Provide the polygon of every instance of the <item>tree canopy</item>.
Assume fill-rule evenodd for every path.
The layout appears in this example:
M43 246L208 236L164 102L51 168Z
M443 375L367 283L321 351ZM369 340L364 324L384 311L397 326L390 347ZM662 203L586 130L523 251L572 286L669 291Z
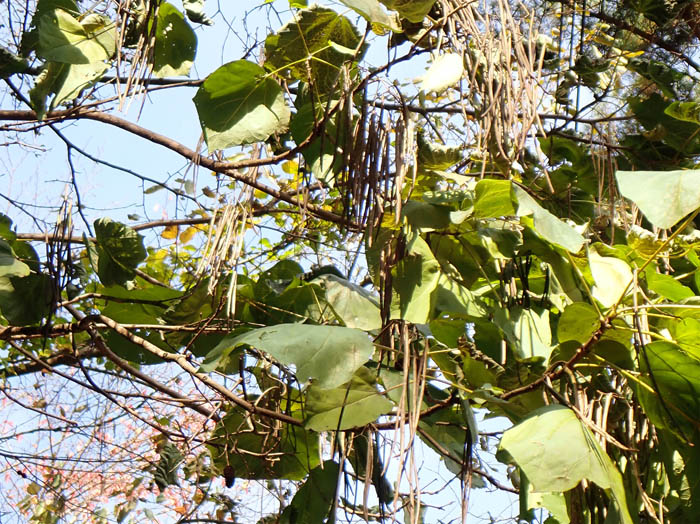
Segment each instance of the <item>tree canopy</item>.
M4 522L249 522L253 523L394 522L690 523L700 521L700 125L698 46L700 13L694 1L538 0L516 1L386 0L207 2L201 0L7 0L0 16L0 121L3 137L0 231L0 461ZM492 508L473 509L488 495Z

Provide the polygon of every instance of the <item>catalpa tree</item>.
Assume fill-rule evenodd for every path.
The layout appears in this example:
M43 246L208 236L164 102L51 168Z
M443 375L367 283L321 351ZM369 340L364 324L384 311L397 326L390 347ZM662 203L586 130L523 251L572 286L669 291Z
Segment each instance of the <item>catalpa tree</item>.
M383 0L277 1L219 4L202 0L7 0L1 14L3 171L0 264L3 522L408 522L686 523L700 521L700 221L700 121L697 5L693 2ZM473 509L487 495L493 502L488 511Z

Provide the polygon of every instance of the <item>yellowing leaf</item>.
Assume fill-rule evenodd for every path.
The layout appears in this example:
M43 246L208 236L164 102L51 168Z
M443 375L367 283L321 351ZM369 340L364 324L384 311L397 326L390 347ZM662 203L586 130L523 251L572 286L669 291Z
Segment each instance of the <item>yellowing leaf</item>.
M281 167L284 172L287 173L291 175L297 175L299 168L298 162L297 162L293 160L289 160L283 163L282 163Z
M593 41L594 41L599 44L607 46L612 46L615 40L614 38L610 36L603 33L598 33L593 37Z
M173 239L177 238L178 234L178 227L175 225L168 225L164 230L161 235L162 238L167 239Z
M391 229L397 229L396 222L396 218L395 214L390 212L385 212L382 217L381 227Z
M190 226L181 233L180 234L179 239L181 243L185 244L191 241L195 234L197 233L198 229L195 227Z

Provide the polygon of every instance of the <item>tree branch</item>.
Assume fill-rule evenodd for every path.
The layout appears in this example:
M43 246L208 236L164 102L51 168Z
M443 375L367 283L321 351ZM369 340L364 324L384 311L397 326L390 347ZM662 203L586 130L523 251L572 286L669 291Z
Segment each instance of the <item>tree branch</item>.
M113 329L116 333L165 361L175 363L192 376L196 378L210 388L216 391L226 399L252 414L257 414L297 426L303 426L304 421L285 414L264 408L251 403L235 394L227 388L207 375L198 371L196 367L192 364L184 354L166 352L144 339L135 335L118 323L102 315L91 315L83 318L80 323L89 326L95 323L102 323ZM104 351L118 365L122 368L121 359L115 355L102 342L100 349Z
M566 369L570 369L580 360L589 353L592 348L600 339L607 329L612 328L612 315L602 320L599 327L589 338L585 343L580 346L569 360L565 361L558 361L553 363L549 367L542 375L532 382L526 385L504 393L499 397L505 401L514 397L534 390L545 385L547 380L553 380L564 374Z
M290 194L276 189L240 172L239 169L276 164L290 157L299 152L317 135L318 128L295 148L284 153L261 159L252 159L236 162L228 162L216 160L202 155L175 140L145 128L127 120L105 112L89 109L76 108L67 110L48 112L45 121L85 120L92 120L108 124L162 146L186 158L196 164L244 183L277 199L299 207L319 218L342 225L347 228L357 230L360 226L348 222L345 217L326 210L319 206L301 201ZM39 121L34 111L20 110L0 110L0 121L21 121L30 122Z

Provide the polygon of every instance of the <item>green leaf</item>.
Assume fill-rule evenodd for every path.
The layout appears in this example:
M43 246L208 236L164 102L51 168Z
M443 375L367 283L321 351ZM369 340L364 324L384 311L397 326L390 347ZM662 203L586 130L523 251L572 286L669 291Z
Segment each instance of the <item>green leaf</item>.
M462 369L464 376L464 380L469 387L476 389L480 388L487 384L491 384L492 385L497 383L497 376L495 372L487 367L484 363L473 358L467 355L463 355ZM469 413L465 406L465 412ZM469 427L476 427L475 424Z
M694 358L700 360L700 320L693 318L684 318L680 319L674 319L667 325L673 340L678 344L681 349Z
M57 63L53 63L41 71L34 81L34 85L29 91L29 96L32 107L36 113L39 120L43 120L47 111L47 100L53 90L53 84L57 81L57 77L53 70L62 68Z
M376 387L376 374L363 366L358 369L350 381L335 388L327 389L316 386L312 384L306 391L305 413L306 417L305 428L319 432L338 429L343 430L355 427L361 427L376 420L379 416L389 413L393 407L393 403L380 393Z
M235 478L254 479L278 479L301 480L320 463L319 439L317 434L291 424L285 424L273 433L267 424L262 424L238 411L231 411L218 423L208 445L213 461L220 471L226 466L232 467ZM293 417L299 414L297 410L292 410Z
M183 0L183 5L188 19L194 23L210 26L213 25L213 21L207 17L204 11L205 0Z
M7 216L1 213L0 214L0 238L1 238L13 243L17 239L17 235L12 229L12 220ZM0 247L0 253L3 251ZM2 256L0 255L0 260L2 260Z
M220 337L216 344L205 353L205 358L200 367L200 372L206 372L215 369L220 372L227 375L235 375L240 373L241 365L241 359L245 357L245 350L241 347L232 349L223 344L225 341L225 337ZM235 330L234 333L236 333L241 330Z
M504 180L484 179L476 183L475 191L474 214L475 218L496 218L510 216L514 216L516 211L513 188L513 184L509 181Z
M392 317L399 318L414 323L426 323L430 320L431 306L431 296L438 284L440 273L440 268L439 264L433 255L427 243L420 236L415 235L413 240L407 247L405 256L399 262L394 271L392 282L393 287L397 295L392 302Z
M458 240L450 236L444 235L436 236L431 239L431 248L442 267L451 267L456 269L459 273L458 277L460 281L465 287L470 288L479 278L480 269L483 265L488 256L487 251L480 246L482 245L474 246L465 238ZM485 238L480 231L472 236L473 240L480 244Z
M630 71L634 71L644 78L653 82L662 90L663 94L670 98L677 98L676 88L676 84L688 77L683 73L674 69L664 62L653 60L646 58L647 54L643 57L636 57L629 60L627 67Z
M695 295L692 290L669 275L658 273L651 267L645 273L647 285L650 290L667 299L676 302L691 297Z
M464 62L461 55L454 53L446 53L437 57L433 62L424 76L421 86L421 90L425 93L432 92L439 94L448 88L459 83L464 71Z
M494 316L494 323L499 326L508 339L514 346L515 352L518 358L525 359L533 357L541 357L547 360L551 354L552 346L551 333L548 310L543 310L539 313L534 309L523 309L518 306L511 309L498 309Z
M408 200L402 208L402 213L412 227L423 231L430 230L444 229L451 224L451 211L449 207L445 206L441 206L415 200Z
M38 258L34 250L28 243L16 240L16 235L11 229L12 221L1 214L2 220L2 230L0 242L0 311L10 324L19 326L36 324L50 313L50 306L53 292L50 277L39 272Z
M342 169L343 156L337 142L344 145L347 130L343 127L338 128L337 123L339 119L337 114L325 120L320 133L315 127L322 121L327 104L308 103L301 105L293 116L290 123L290 130L292 137L297 144L301 143L314 133L321 134L315 137L308 146L303 148L302 153L307 166L317 178L332 187L334 183L334 175ZM331 100L331 107L335 102ZM299 97L295 103L299 103Z
M542 137L538 139L541 148L543 152L549 159L552 165L558 164L567 161L573 165L577 164L587 157L586 153L578 143L566 136L553 136Z
M193 355L200 357L204 357L214 349L223 339L225 335L218 333L205 334L205 333L192 338L192 344L189 348ZM229 354L229 355L234 357L228 367L224 365L225 370L224 373L231 375L237 374L240 370L240 366L242 362L241 355L237 355L233 352ZM235 356L239 357L237 361L235 361ZM244 353L242 349L240 354Z
M397 11L401 17L406 19L411 22L417 23L422 22L430 11L436 0L379 0L390 9Z
M639 357L640 366L645 382L650 386L659 390L653 394L641 386L637 388L641 403L646 413L655 425L668 429L687 442L696 442L700 424L700 360L691 356L674 343L667 341L655 341L644 346L643 350L644 354Z
M92 86L102 77L109 67L108 64L100 62L93 62L95 63L67 65L60 66L65 72L59 85L54 84L52 90L55 94L50 105L50 109L54 109L64 102L71 101L78 97L82 91ZM49 68L53 65L49 63Z
M373 351L373 345L367 334L359 330L344 327L295 324L280 324L280 325L256 329L239 336L225 338L212 352L224 356L238 346L245 344L269 354L285 366L295 365L297 379L303 383L313 378L318 387L332 388L349 381L357 369L368 361ZM206 366L202 366L202 371L211 371L217 366L215 361Z
M577 253L581 248L585 240L573 227L567 224L545 209L540 206L528 193L518 185L512 185L518 202L518 207L517 214L521 217L532 215L533 219L533 228L539 236L548 242L555 244L573 253Z
M338 50L332 43L357 52L357 61L365 53L359 47L362 40L359 32L349 20L330 9L316 6L301 11L294 20L285 25L276 33L268 36L265 42L265 67L278 73L288 73L294 79L309 83L321 95L326 96L331 92L338 79L341 65L354 57Z
M696 124L700 124L700 103L696 102L674 102L665 108L664 112L672 117L682 121L691 122Z
M525 229L523 233L523 241L519 252L530 252L548 264L552 271L550 298L559 302L558 310L563 310L568 302L584 301L580 286L580 269L575 267L576 263L585 259L577 257L569 257L561 248L545 242L530 229Z
M360 286L334 275L327 274L310 281L319 285L325 290L325 299L331 306L333 310L347 327L370 331L380 329L382 324L380 312L376 297Z
M311 524L323 524L335 500L339 475L339 467L337 463L331 460L327 460L321 465L313 469L305 482L299 489L290 503L284 510L279 520L280 524L294 524L298 523Z
M14 251L11 246L7 241L0 239L0 278L19 277L23 277L30 274L30 269L28 265L18 259Z
M23 32L20 48L20 54L25 57L29 56L31 52L37 48L39 40L39 25L42 18L46 15L50 14L56 9L60 9L75 16L80 16L80 11L75 0L38 0L31 21L31 30Z
M266 296L264 293L283 292L294 279L302 274L304 270L300 264L292 260L286 259L278 262L271 268L261 274L256 285L256 296Z
M155 34L155 47L153 57L153 74L158 77L179 76L188 75L196 55L197 45L197 38L193 30L185 20L183 14L170 3L164 2L159 5Z
M438 318L430 321L429 326L432 335L440 342L451 348L457 348L458 344L459 338L465 336L466 332L466 321L463 319Z
M14 74L26 71L30 65L20 56L15 54L3 45L0 45L0 78L4 79L8 78Z
M332 312L323 308L323 293L318 285L308 283L295 279L289 285L280 295L273 294L265 297L265 304L258 307L259 312L254 312L255 317L263 324L300 323L310 319L318 323L323 323L324 318L333 319ZM256 295L255 299L263 298Z
M103 15L92 14L79 21L66 11L57 8L41 17L38 26L38 41L37 54L48 61L60 62L72 64L83 64L108 60L116 51L116 25Z
M118 222L115 222L108 218L101 218L94 222L96 238L96 250L98 258L98 265L96 269L101 282L106 286L115 285L122 285L135 277L135 268L148 256L143 244L143 237L127 226Z
M501 316L497 319L495 318L491 321L478 321L474 323L475 328L474 341L478 348L487 355L492 358L500 360L502 357L502 345L504 338L504 333L506 339L516 339L516 335L511 322L507 313L503 312L499 314L497 310L496 314ZM502 331L501 325L505 328L507 333Z
M676 171L617 171L616 176L621 194L636 204L648 220L654 225L660 228L670 228L687 215L700 207L700 170ZM663 194L663 198L658 197Z
M418 153L417 157L420 168L424 170L445 170L462 160L462 148L454 146L443 145L438 143L430 142L425 138L424 133L420 132L417 136Z
M155 324L159 322L165 311L171 304L180 303L180 299L183 295L182 291L167 288L159 286L152 286L142 289L127 289L119 285L113 285L109 287L98 288L99 293L106 296L106 305L100 309L102 313L118 322L140 324ZM120 299L120 301L112 300L109 298Z
M595 483L607 492L617 506L621 524L633 524L629 514L622 477L612 461L598 443L595 438L570 409L557 405L540 408L522 422L504 433L499 448L508 452L528 478L535 492L564 492L574 488L581 480L586 479Z
M465 448L469 440L464 428L466 415L463 413L462 406L452 406L420 418L419 428L433 439L426 439L421 435L423 442L436 451L441 457L449 471L456 475L462 475L464 468L462 463L465 456ZM450 451L449 456L445 457L441 451L436 449L434 442L438 442L445 449Z
M182 296L182 292L158 286L153 286L143 289L127 289L121 286L116 285L97 289L100 293L108 297L103 308L98 305L101 314L119 323L153 324L161 323L161 319L167 307ZM119 356L131 362L142 364L154 364L160 363L164 361L139 345L132 342L113 331L108 331L103 334L108 347ZM168 342L162 332L136 329L133 333L162 349L170 352L174 349ZM109 300L113 297L121 301Z
M657 237L660 236L639 226L633 225L627 233L627 245L638 254L645 259L650 258L654 258L656 254L661 253L664 241ZM688 254L692 257L692 252Z
M439 277L438 284L432 298L434 303L434 308L438 314L443 314L447 313L455 315L464 315L474 318L488 317L488 313L476 295L463 285L442 272Z
M41 120L47 111L46 104L47 99L51 94L55 94L48 109L53 110L62 103L73 100L78 97L83 90L95 84L97 80L101 78L108 68L108 64L103 62L96 62L85 64L69 64L57 62L49 62L36 78L35 83L29 93L32 106Z
M256 64L245 60L240 60L223 65L208 76L196 94L194 99L209 151L265 140L274 133L285 129L289 123L290 111L285 101L282 89L272 78L267 77L263 69Z
M629 107L646 130L649 140L642 148L651 145L656 149L660 146L669 147L676 151L661 150L662 156L659 160L663 162L663 156L673 156L680 152L682 156L697 154L700 150L700 136L698 136L699 125L695 123L679 120L667 114L664 110L671 104L658 93L654 93L647 98L635 97L628 98ZM669 162L667 158L665 163L671 166L679 164L677 159Z
M51 277L42 273L32 273L23 277L10 277L0 276L0 310L2 314L12 325L23 326L37 324L50 313L51 300L53 291Z
M665 472L668 477L668 484L672 491L668 500L675 507L667 513L670 521L675 523L694 522L700 520L700 502L697 498L700 494L700 452L697 445L687 446L680 442L669 432L659 429L659 445L663 458Z
M395 31L401 29L396 23L386 12L382 7L378 0L340 0L342 4L343 4L357 12L372 24Z
M207 278L198 282L178 299L170 305L163 315L163 319L167 324L178 325L200 322L212 316L217 309L220 299L220 293L216 293L212 295L208 292L209 279Z
M154 467L153 475L154 481L161 491L171 485L179 485L177 473L184 459L184 457L178 448L170 442L166 442L158 451L160 456L158 463Z
M107 346L118 356L130 362L142 365L151 365L163 363L163 359L144 348L139 344L133 342L113 331L110 331L103 334ZM167 343L162 333L156 331L152 331L140 329L135 329L130 331L135 335L149 342L155 346L167 352L173 352L172 346ZM105 316L109 317L109 315L105 313Z
M628 288L633 279L633 274L631 269L627 263L619 258L611 257L602 257L595 250L591 249L589 253L589 265L595 284L591 290L594 297L605 307L610 307L617 303Z
M598 313L594 307L589 304L581 302L577 302L567 306L559 319L557 330L557 336L559 343L573 340L582 344L586 342L600 326L600 319Z
M544 524L564 524L570 522L566 501L566 497L562 494L558 493L536 493L532 492L528 494L528 500L530 504L530 508L545 508L551 515L548 519L544 521Z

